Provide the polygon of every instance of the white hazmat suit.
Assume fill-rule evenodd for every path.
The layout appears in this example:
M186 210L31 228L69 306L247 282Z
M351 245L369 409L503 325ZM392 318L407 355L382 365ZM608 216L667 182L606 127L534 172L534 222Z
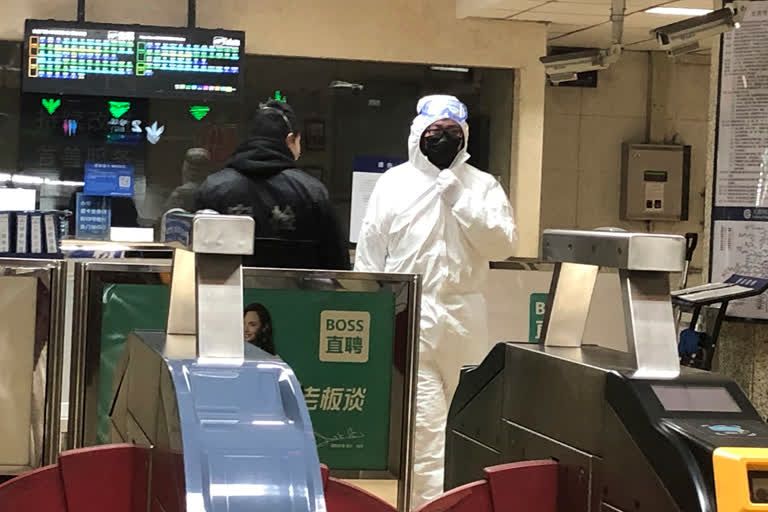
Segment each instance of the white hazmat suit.
M487 314L483 293L491 261L505 259L512 255L516 239L516 229L512 211L505 193L494 177L468 165L466 107L452 96L429 96L420 100L408 141L409 161L386 172L379 180L370 199L357 246L355 270L366 272L397 272L422 274L423 284L420 329L420 352L414 450L414 475L411 507L415 508L442 494L446 419L448 406L457 385L461 366L480 362L488 351ZM421 152L420 143L423 133L433 122L449 118L459 122L464 132L464 143L450 167L441 171Z

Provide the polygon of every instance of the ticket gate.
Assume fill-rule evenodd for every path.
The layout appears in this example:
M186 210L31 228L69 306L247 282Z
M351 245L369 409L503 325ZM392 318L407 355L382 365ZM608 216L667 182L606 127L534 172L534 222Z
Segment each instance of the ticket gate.
M0 511L86 512L108 510L116 512L238 512L266 510L300 512L350 511L393 512L393 508L378 498L322 474L310 418L297 377L286 363L243 341L242 303L243 297L241 257L253 251L254 220L248 217L201 214L193 217L189 237L174 250L170 305L166 332L133 332L128 337L125 354L114 374L110 419L113 445L62 453L58 464L26 474L0 486Z
M479 366L464 370L449 411L446 443L445 484L448 490L483 477L483 467L535 459L553 459L559 462L557 510L572 512L590 511L721 512L768 510L768 428L737 384L723 376L679 366L668 273L682 270L685 245L683 237L645 234L553 230L543 233L543 258L556 264L540 344L499 343ZM599 340L582 340L598 266L618 268L629 349L627 353L598 347Z

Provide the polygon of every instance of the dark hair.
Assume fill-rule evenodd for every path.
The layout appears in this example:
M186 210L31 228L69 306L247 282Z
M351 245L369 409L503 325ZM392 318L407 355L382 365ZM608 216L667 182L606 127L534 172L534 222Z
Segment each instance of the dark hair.
M293 109L288 103L275 100L270 100L265 103L260 104L258 109L251 123L249 133L250 137L260 137L281 140L282 142L289 133L299 134L299 125L297 117Z
M254 341L250 342L265 351L276 356L276 352L273 339L273 332L271 316L266 307L259 303L251 303L244 308L244 317L249 312L256 312L259 318L261 324L261 328Z

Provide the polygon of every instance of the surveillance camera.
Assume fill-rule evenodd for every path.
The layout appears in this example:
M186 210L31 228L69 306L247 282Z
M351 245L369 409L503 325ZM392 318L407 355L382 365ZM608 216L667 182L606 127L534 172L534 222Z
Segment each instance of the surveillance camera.
M545 67L545 71L551 81L556 84L577 79L577 74L589 71L600 70L605 69L618 60L622 50L620 45L615 45L608 49L594 49L572 52L542 57L539 59Z
M668 54L673 57L695 51L701 48L701 41L739 27L739 23L743 19L744 9L737 3L730 7L726 7L701 16L694 17L654 29L650 32L658 41L661 49L666 50Z

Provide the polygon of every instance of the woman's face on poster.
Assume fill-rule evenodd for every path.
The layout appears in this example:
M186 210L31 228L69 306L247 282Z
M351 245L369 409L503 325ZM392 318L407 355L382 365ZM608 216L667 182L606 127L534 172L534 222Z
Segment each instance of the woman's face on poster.
M244 333L245 341L252 342L255 340L260 331L262 326L260 318L257 312L253 311L248 311L244 316Z

